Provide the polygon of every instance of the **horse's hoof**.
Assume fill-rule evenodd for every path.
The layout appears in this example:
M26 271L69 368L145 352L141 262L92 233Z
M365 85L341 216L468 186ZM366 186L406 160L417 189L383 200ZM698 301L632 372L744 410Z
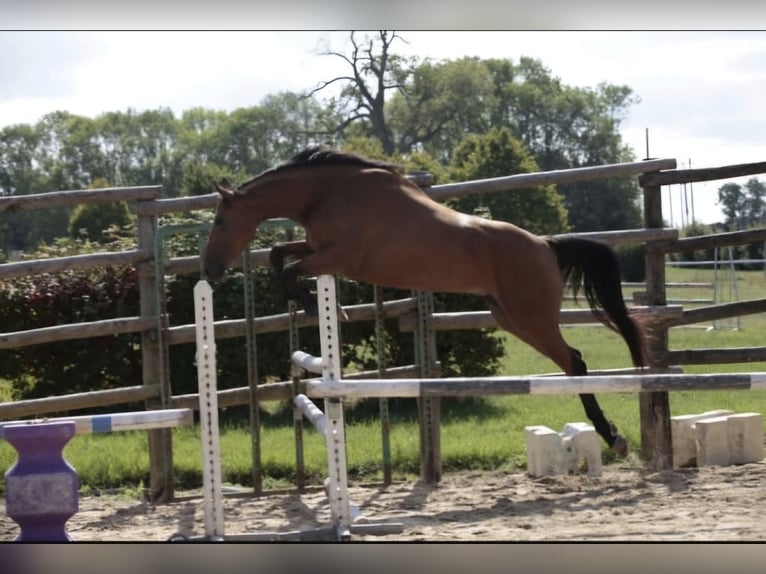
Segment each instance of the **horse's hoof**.
M626 457L628 453L628 444L626 438L618 434L615 436L615 440L611 447L611 448L616 455L622 458Z

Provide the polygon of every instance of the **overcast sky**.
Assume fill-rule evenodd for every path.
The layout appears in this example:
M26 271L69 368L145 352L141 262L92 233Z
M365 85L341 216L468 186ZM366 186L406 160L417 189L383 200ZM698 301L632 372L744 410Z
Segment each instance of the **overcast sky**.
M651 157L676 158L680 167L709 167L766 160L766 32L701 32L481 31L404 31L399 33L408 43L396 42L395 51L420 58L451 59L467 56L503 58L535 57L569 86L592 87L601 82L630 86L641 102L631 107L622 127L623 141L633 149L637 159L646 158L646 129ZM227 111L258 104L265 95L282 91L303 91L346 70L340 58L318 55L323 48L345 49L348 32L285 31L213 32L37 32L0 31L0 126L34 122L55 109L92 117L110 111L139 110L169 107L177 114L196 106ZM693 190L695 219L707 223L722 219L715 195L723 181L686 187L689 198ZM666 193L665 217L680 225L682 188L675 187Z

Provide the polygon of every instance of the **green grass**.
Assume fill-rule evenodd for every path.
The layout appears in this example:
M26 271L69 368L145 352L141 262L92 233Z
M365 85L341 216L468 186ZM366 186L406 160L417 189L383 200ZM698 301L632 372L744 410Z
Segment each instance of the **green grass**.
M577 395L556 396L500 396L481 399L445 401L442 410L441 446L444 472L463 469L520 471L525 467L523 427L537 423L559 430L566 422L587 421ZM65 450L65 456L77 470L84 490L119 489L132 497L148 484L148 458L144 431L74 437ZM378 419L359 416L350 408L346 416L350 480L364 482L382 479L381 431ZM672 328L669 338L671 349L764 346L766 315L741 317L739 329ZM412 401L392 400L391 449L395 479L418 476L419 468L419 433ZM290 487L294 483L295 447L292 428L288 422L282 426L264 425L261 433L265 489ZM564 336L571 345L581 350L590 370L630 366L629 354L620 337L602 328L577 326L564 329ZM696 413L721 407L739 412L766 412L766 392L746 391L671 392L670 401L672 414ZM251 439L246 428L225 425L221 430L222 468L225 483L251 485ZM174 466L178 488L195 488L201 485L201 447L198 428L174 429ZM599 401L608 417L617 423L634 453L639 451L640 439L638 399L635 394L600 394ZM508 349L500 373L518 375L559 371L553 363L510 336L499 334ZM327 472L326 456L319 437L308 422L304 424L305 461L309 483L319 484ZM762 272L738 272L739 300L766 297L766 279ZM693 373L764 371L766 362L731 365L688 365L683 370ZM669 268L667 281L712 281L712 272ZM9 468L16 459L15 449L0 441L0 471ZM700 289L675 290L668 297L709 298L711 292ZM604 447L604 462L615 462L612 454ZM0 380L0 395L8 390ZM627 462L638 463L635 453Z

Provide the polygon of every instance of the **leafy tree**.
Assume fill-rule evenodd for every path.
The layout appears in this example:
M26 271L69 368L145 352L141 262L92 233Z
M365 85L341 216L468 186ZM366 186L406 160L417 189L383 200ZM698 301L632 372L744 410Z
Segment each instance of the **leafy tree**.
M744 184L747 191L747 216L750 225L762 225L766 212L766 185L756 177L752 177Z
M16 125L3 128L0 132L0 195L23 195L46 192L55 189L51 180L45 170L46 161L42 151L46 138L46 132L38 126ZM28 245L43 241L50 241L56 236L66 234L69 210L64 207L44 210L7 212L0 214L0 244L6 253L25 249Z
M633 155L622 142L618 127L629 106L638 101L629 87L603 83L593 88L570 87L561 83L539 60L521 56L518 65L502 60L489 60L485 63L492 71L497 82L496 97L495 124L508 125L532 153L542 171L633 161ZM640 189L635 181L622 178L560 185L558 190L564 196L569 215L569 221L574 231L588 231L633 228L641 225Z
M228 150L225 127L228 120L227 112L216 110L209 110L198 107L186 110L181 114L178 135L177 153L181 154L188 162L211 162L221 164L225 164Z
M722 185L718 190L718 204L722 206L722 211L725 217L725 226L729 229L742 230L763 225L766 214L766 204L764 200L766 196L766 186L756 177L752 177L743 185L731 182ZM737 258L759 259L763 257L763 247L761 243L737 246L735 250Z
M567 230L566 210L553 185L544 185L533 188L466 196L450 202L456 209L469 213L486 210L492 218L513 223L538 234L563 232ZM484 136L473 135L466 137L455 151L452 164L452 179L457 181L489 178L518 173L528 173L537 171L536 161L507 127L491 130Z
M717 202L721 207L727 225L742 228L752 225L760 225L766 215L766 185L756 177L752 177L743 185L732 182L724 183L718 190L718 197Z
M398 151L404 153L414 150L425 151L446 164L450 161L453 151L466 134L483 134L492 126L491 115L494 100L492 79L489 68L478 58L467 57L458 60L434 63L428 59L415 67L407 80L406 88L391 97L387 108Z
M113 227L119 229L130 226L135 222L125 201L114 202L81 204L76 207L72 213L69 224L69 235L73 238L83 238L96 243L102 243L112 239L106 232ZM106 188L110 187L109 183L102 179L98 179L92 183L91 189Z
M180 192L182 196L186 196L205 195L213 192L215 183L220 183L225 181L233 183L242 177L230 169L211 162L205 162L203 163L190 163L184 170L181 182Z
M101 204L87 204L79 205L73 212L70 220L69 229L70 236L74 238L80 237L96 243L107 241L111 239L107 232L112 228L119 229L130 226L133 222L132 217L126 202L109 202Z

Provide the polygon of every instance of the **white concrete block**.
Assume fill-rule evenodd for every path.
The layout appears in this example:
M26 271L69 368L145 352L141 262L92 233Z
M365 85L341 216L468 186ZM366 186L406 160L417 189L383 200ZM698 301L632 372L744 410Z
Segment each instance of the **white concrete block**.
M714 410L698 414L681 415L671 417L671 430L673 457L673 462L675 467L679 468L696 466L698 453L696 422L703 419L734 414L731 410Z
M562 438L562 443L564 454L564 470L575 474L579 471L580 462L584 460L587 466L587 472L589 476L601 476L602 462L599 438L593 426L586 423L567 423L560 434Z
M599 438L593 427L586 423L567 423L561 433L541 425L525 427L525 440L527 452L527 469L530 476L540 477L565 473L578 473L581 460L587 465L587 471L590 476L600 476L602 469L601 449Z
M527 455L527 471L530 476L537 477L560 474L563 468L563 453L561 436L556 432L548 427L541 425L525 427L525 440Z
M727 434L729 454L729 464L741 464L761 461L764 457L763 415L759 413L739 413L728 416L728 423Z
M697 466L700 467L714 465L724 466L729 464L730 460L729 456L728 433L728 416L721 416L719 417L712 417L699 420L695 423L698 447L697 460Z

